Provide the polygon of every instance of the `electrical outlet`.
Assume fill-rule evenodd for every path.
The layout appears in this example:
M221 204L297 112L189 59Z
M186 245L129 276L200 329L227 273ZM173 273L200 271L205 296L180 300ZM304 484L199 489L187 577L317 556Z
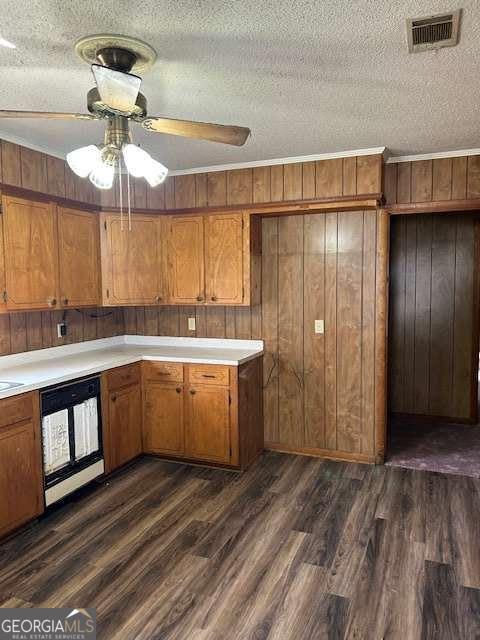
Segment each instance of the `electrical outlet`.
M63 323L57 323L57 337L60 338L65 337L67 334L67 326L65 322L61 322Z
M315 320L314 326L315 334L324 334L324 320Z
M189 317L188 320L188 330L191 331L195 331L196 329L196 321L195 317Z

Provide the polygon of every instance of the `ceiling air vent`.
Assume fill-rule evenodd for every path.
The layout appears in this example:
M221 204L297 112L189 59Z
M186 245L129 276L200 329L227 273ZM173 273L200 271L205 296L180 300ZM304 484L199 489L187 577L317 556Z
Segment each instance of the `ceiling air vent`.
M409 51L412 53L429 50L433 50L449 46L455 46L458 42L460 16L460 9L449 13L413 19L407 19L407 30Z

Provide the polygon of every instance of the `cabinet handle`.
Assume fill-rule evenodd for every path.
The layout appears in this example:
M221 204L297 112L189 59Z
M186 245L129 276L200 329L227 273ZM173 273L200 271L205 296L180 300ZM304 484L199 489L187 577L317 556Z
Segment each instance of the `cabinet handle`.
M47 301L48 305L50 306L54 306L58 303L57 302L56 298L49 298Z
M155 300L157 303L162 301L163 300L162 296L158 295L157 295L155 299Z
M68 298L64 298L63 300L63 304L66 305L68 305L69 301Z
M215 301L213 302L217 301L217 297L216 296L212 296L211 299L211 301Z
M176 390L177 393L180 394L182 390L181 387L177 387Z
M117 395L113 395L111 399L113 401L111 402L116 402L117 398Z
M196 299L197 299L198 303L199 302L203 301L203 296L199 295L198 295Z
M191 395L195 395L196 391L193 389L191 389L190 392Z

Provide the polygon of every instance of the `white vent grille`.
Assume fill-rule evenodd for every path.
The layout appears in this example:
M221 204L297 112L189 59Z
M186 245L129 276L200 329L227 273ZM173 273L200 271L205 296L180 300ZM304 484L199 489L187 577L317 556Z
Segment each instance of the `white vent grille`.
M407 30L409 50L411 53L415 52L438 49L444 47L457 45L458 41L460 14L460 9L450 13L407 20Z

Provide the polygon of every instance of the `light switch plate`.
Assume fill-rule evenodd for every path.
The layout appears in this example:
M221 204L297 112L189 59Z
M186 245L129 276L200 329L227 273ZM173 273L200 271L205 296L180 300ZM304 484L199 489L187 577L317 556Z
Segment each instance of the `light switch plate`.
M320 320L315 320L314 326L315 330L315 334L324 334L324 320L322 319Z
M191 331L195 331L196 329L196 321L195 317L189 317L188 320L188 330Z

